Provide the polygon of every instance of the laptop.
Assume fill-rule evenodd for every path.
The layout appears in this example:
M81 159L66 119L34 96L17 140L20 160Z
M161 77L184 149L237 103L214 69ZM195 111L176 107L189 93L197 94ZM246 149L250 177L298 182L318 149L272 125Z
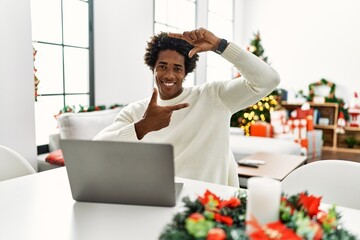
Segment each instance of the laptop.
M173 146L169 144L105 141L79 140L68 139L60 141L73 199L77 201L86 202L110 203L140 205L161 206L165 206L170 207L176 205L176 200L182 188L182 183L174 183L174 161Z

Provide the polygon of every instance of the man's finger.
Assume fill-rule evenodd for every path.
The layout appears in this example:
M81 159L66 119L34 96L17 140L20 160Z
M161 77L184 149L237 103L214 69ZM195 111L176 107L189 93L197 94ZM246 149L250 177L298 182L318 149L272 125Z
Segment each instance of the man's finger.
M191 44L196 40L196 36L195 34L191 34L191 32L187 31L186 31L182 33L183 38L181 38Z
M181 34L173 33L168 33L168 36L171 37L172 37L184 40L191 44L193 44L193 42L197 39L195 38L196 36L193 38L188 34L191 32L186 31Z
M174 111L182 109L187 107L190 105L187 103L180 103L182 104L172 105L174 106L170 106L166 107L171 111Z
M193 41L199 40L198 39L198 38L196 34L196 31L191 31L190 33L189 31L189 36L192 40Z
M204 31L200 29L196 30L195 32L197 39L202 39L204 36Z
M184 38L183 34L177 33L173 33L169 32L168 35L169 37L181 39L185 40L185 36Z
M157 104L157 100L158 92L156 88L154 88L153 91L152 96L150 100L150 103L148 104Z
M189 58L192 58L195 54L203 51L203 50L200 46L196 46L190 50L188 54Z

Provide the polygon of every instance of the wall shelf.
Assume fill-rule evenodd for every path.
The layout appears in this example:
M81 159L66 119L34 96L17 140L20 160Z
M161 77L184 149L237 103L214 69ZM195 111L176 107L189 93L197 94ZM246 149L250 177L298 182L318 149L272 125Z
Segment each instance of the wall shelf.
M329 119L329 125L323 125L315 124L313 128L323 130L323 141L324 139L323 148L325 150L336 151L352 153L360 153L360 127L344 127L345 134L341 134L337 132L337 125L338 115L339 111L337 103L309 103L311 108L317 109L321 116ZM301 107L303 104L297 104L289 103L282 101L281 105L289 112ZM344 138L352 136L358 140L358 144L353 148L348 148Z

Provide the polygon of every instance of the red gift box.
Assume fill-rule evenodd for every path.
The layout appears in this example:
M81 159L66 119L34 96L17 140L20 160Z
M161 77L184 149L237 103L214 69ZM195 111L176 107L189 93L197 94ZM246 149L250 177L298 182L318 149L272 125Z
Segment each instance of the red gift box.
M271 124L270 124L266 122L257 122L253 124L252 124L250 128L250 134L251 136L268 137L272 137L273 133Z
M296 111L296 119L306 119L307 121L307 129L308 131L312 131L314 129L313 122L314 114L314 110L315 109L311 108L307 110L302 110L301 108L297 108Z
M311 108L307 110L302 110L301 108L297 108L296 111L296 118L301 119L306 119L308 115L313 116L314 114L314 110L315 109Z

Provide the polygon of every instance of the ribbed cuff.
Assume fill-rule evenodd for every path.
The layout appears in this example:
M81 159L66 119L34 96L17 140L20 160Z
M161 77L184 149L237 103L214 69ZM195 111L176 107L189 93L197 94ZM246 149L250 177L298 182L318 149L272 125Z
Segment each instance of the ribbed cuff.
M135 123L133 123L121 129L121 139L118 140L131 141L139 141L137 137L137 135L135 129Z
M230 42L229 44L221 56L223 57L230 62L236 62L239 57L244 50L234 43Z

